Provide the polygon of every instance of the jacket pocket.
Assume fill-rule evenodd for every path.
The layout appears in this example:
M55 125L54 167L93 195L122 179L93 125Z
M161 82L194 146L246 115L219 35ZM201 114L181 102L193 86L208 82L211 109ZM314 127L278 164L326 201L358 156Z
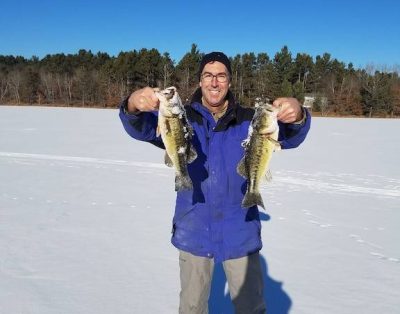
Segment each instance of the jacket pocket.
M178 206L180 205L178 201L177 203L177 206L175 212L174 218L173 219L173 223L174 225L178 224L189 214L194 210L195 206L196 205L184 206Z

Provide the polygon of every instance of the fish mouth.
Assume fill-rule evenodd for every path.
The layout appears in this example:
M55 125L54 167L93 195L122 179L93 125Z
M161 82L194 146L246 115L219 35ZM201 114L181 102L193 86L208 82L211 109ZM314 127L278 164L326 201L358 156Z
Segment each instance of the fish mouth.
M168 100L169 100L173 98L176 92L176 88L174 87L171 87L167 88L159 92L167 99Z

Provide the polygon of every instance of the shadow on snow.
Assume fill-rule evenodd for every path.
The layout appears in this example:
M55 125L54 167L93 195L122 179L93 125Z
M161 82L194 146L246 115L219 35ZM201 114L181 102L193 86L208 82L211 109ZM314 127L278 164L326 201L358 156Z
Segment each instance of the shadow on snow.
M292 302L289 296L282 288L282 283L271 278L268 274L268 268L266 258L260 254L260 258L263 275L264 289L264 297L268 314L288 314L291 306ZM217 263L214 268L214 272L209 301L209 314L231 314L235 312L230 297L229 292L225 293L225 287L227 280L224 271L222 263ZM260 219L266 221L267 221L271 218L266 213L260 213Z

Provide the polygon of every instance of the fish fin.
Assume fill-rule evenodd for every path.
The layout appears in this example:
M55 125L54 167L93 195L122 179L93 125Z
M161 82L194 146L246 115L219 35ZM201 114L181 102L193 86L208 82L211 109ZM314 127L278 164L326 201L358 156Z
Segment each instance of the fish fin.
M245 161L245 157L243 157L240 161L237 166L237 173L243 177L247 179L248 177L246 172Z
M175 191L189 190L193 189L193 185L189 175L183 176L185 175L177 175L175 178Z
M281 148L281 143L273 138L271 136L269 139L274 145L274 151L279 151L283 148Z
M241 146L246 149L249 145L250 141L250 137L247 138L241 142Z
M271 169L268 169L264 177L267 182L271 182L272 180L272 174L270 170Z
M282 150L281 145L278 141L275 146L274 151L281 151Z
M258 205L265 209L265 207L260 193L258 192L246 192L242 202L242 207L245 208L249 208L255 205Z
M196 151L193 146L193 145L190 144L189 146L188 153L187 162L190 163L194 161L197 157L198 156Z
M167 165L169 167L173 167L173 163L167 152L165 152L165 156L164 159L165 165Z

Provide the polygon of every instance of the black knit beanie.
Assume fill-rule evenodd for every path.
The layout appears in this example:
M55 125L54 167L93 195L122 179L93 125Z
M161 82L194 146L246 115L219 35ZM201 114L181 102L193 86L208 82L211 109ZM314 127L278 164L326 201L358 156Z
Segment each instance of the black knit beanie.
M212 52L203 56L203 57L200 63L198 75L199 79L206 64L210 62L217 61L223 63L226 67L228 71L230 76L232 76L231 64L229 59L224 53L220 52Z

